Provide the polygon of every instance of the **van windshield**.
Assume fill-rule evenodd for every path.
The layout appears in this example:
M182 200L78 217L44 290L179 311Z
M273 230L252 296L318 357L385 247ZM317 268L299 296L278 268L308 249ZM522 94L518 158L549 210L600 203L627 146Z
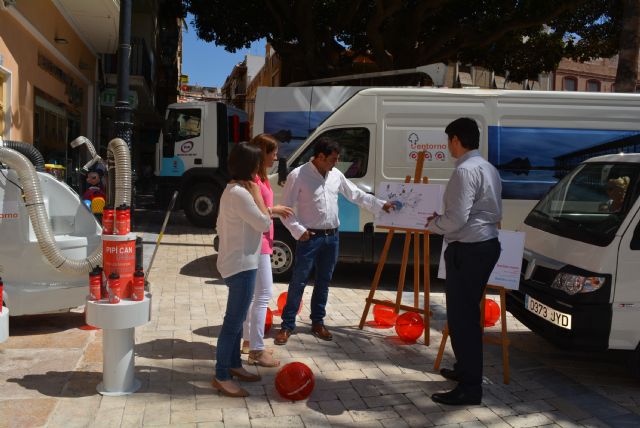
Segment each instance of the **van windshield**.
M640 166L632 163L586 163L579 166L557 183L536 206L525 220L525 224L561 236L599 246L606 246L611 243L619 227L637 197L637 184Z

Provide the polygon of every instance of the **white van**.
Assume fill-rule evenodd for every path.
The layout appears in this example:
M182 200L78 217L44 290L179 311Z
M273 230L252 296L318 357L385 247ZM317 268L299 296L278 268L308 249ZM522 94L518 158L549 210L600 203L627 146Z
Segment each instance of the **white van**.
M519 290L511 292L507 301L507 309L529 328L561 346L588 349L612 349L635 350L634 372L640 373L640 277L638 271L640 256L640 154L613 154L589 159L570 172L540 201L526 218L520 230L526 232L525 253ZM616 149L640 148L640 137L636 136L616 142Z
M299 148L280 167L280 177L275 174L269 177L278 202L285 173L309 160L312 154L314 141L325 134L337 140L342 148L338 168L364 191L374 193L381 181L403 181L407 175L414 176L415 158L420 150L427 152L424 173L432 183L446 184L455 164L448 152L444 128L458 117L469 117L476 120L480 128L480 148L482 155L498 168L503 182L504 217L503 229L515 229L535 204L558 180L561 175L584 159L598 153L608 153L608 145L640 134L640 95L596 93L407 88L371 88L359 91L323 121ZM385 231L375 232L372 214L340 198L340 261L373 262L378 260L384 243ZM278 222L275 232L274 254L272 260L273 273L282 281L290 273L294 256L295 242L286 229ZM441 241L432 236L432 260L437 264ZM391 251L390 256L399 255L402 251ZM279 112L285 122L287 112Z

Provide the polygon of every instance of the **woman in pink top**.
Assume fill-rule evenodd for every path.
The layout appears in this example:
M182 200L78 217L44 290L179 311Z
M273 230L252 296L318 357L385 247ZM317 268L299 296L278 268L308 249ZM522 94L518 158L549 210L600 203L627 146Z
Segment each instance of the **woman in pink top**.
M243 327L243 351L249 348L249 363L267 367L276 367L281 363L273 357L272 353L266 350L263 340L267 306L273 292L273 280L271 266L271 255L273 251L273 222L269 231L263 233L261 252L259 260L253 301ZM279 205L273 206L273 193L267 175L267 170L271 168L277 158L278 142L273 136L263 133L253 138L249 144L260 148L263 154L255 180L258 185L265 204L268 208L272 216L288 217L292 212L291 208Z

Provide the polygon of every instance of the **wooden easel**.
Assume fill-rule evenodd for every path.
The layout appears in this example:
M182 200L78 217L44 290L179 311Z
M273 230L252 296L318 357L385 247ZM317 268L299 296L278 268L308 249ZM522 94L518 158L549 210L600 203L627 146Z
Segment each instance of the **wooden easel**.
M429 345L430 339L430 302L429 298L430 288L429 263L429 231L422 229L417 229L386 227L381 226L382 229L389 229L382 252L360 322L359 329L363 328L372 303L393 308L397 314L401 309L423 314L424 324L424 339L425 345ZM402 231L406 232L395 304L391 304L387 301L374 298L381 276L395 231ZM414 305L410 306L401 304L409 255L410 246L412 238L414 239L414 279L413 283L414 297ZM419 152L414 177L414 183L428 184L428 177L422 177L422 171L424 163L424 152ZM419 309L420 275L420 235L423 240L423 259L424 309ZM405 183L411 183L411 176L406 176Z
M487 285L481 301L481 326L483 333L483 343L497 344L502 346L503 369L503 382L508 385L510 380L509 363L509 346L510 342L507 335L506 304L506 292L505 288L501 286ZM486 294L487 289L491 289L498 290L500 295L501 319L501 333L498 337L494 336L489 336L484 334L484 313ZM434 365L434 369L438 370L443 357L444 351L449 334L448 325L446 322L442 334L442 338L437 356Z

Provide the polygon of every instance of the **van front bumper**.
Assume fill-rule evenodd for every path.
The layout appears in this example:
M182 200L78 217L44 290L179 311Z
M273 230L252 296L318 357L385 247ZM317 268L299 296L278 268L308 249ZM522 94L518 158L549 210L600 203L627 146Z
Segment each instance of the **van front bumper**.
M512 290L507 293L507 310L511 313L521 322L531 330L560 347L590 350L603 350L608 348L609 337L612 317L612 309L610 304L582 304L578 305L565 302L534 289L521 282L519 290ZM562 328L550 322L528 310L525 303L525 295L528 295L538 301L560 312L571 315L571 329Z

